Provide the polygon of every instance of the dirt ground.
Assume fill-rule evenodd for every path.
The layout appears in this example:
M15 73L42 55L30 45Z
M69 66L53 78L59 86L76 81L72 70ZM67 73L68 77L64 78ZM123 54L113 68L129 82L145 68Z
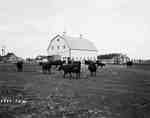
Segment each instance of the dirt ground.
M32 71L16 72L14 67L13 70L6 69L4 65L0 67L0 84L1 88L11 89L7 91L9 95L13 89L19 92L17 93L23 93L23 97L27 102L26 104L15 107L12 105L7 106L7 109L1 110L0 117L21 118L149 118L150 114L150 69L146 68L132 67L127 68L127 67L120 65L108 65L104 68L98 70L96 77L91 77L88 71L81 73L81 78L77 80L74 78L70 80L67 77L66 79L62 78L63 74L62 72L52 71L52 74L42 74L40 71L40 67L32 67ZM38 71L33 71L34 69L38 69ZM0 103L1 107L0 108L4 106Z

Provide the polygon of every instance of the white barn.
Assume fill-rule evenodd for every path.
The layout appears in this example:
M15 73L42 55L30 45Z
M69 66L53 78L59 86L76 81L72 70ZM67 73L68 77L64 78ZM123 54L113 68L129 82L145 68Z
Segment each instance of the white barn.
M97 59L97 51L98 53L97 49L92 42L86 39L83 39L81 35L79 36L81 37L71 37L64 34L65 35L57 35L53 38L52 39L50 42L48 47L47 50L49 56L54 55L60 55L62 60L66 60L69 56L70 59L83 61L84 60L86 59L95 60Z

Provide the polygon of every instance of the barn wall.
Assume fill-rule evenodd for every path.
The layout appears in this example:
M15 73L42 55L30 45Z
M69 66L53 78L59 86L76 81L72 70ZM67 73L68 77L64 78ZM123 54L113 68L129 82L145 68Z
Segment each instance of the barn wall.
M48 54L49 56L52 55L61 55L63 57L68 57L69 55L69 48L65 40L60 37L58 37L54 39L53 39L50 46L48 50ZM57 38L58 39L60 40L58 42ZM59 50L58 48L59 45ZM65 49L64 47L65 45ZM53 50L52 48L53 46Z
M75 50L71 50L71 58L75 60L81 60L88 59L93 60L97 59L97 52L95 51L85 51Z

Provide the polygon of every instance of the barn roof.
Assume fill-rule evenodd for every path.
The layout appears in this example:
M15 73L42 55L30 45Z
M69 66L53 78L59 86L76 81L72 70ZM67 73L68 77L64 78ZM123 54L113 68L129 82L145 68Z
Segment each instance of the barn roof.
M97 51L97 49L94 44L90 41L86 39L78 37L72 37L68 36L64 35L66 36L60 36L62 37L66 40L70 48L70 49L77 50L86 50L93 51Z

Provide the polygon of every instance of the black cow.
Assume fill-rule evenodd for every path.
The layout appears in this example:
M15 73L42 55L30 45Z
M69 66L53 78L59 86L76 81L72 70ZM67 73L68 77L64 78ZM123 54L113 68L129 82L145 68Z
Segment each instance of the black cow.
M51 73L51 70L52 66L56 66L57 69L57 66L60 66L64 64L65 62L66 61L57 60L55 61L41 62L38 64L43 67L42 68L43 73Z
M106 64L99 61L96 61L97 66L99 67L100 66L102 68L106 66Z
M64 64L65 62L66 61L56 60L55 61L51 61L48 63L52 63L50 64L56 66L57 69L57 66L60 66Z
M72 61L72 64L77 65L81 65L81 62L79 61Z
M127 67L134 65L133 64L133 62L131 61L129 61L126 63Z
M91 75L92 77L94 72L96 77L96 74L97 68L95 63L91 63L89 64L88 65L88 70L90 71Z
M65 75L67 74L71 75L69 76L71 80L72 74L73 73L77 74L76 75L76 79L79 78L80 78L80 77L81 63L77 62L74 63L63 65L60 66L59 70L63 70L64 72L63 78L64 77L65 79Z
M88 65L88 69L90 72L92 77L93 75L94 72L96 77L97 66L97 63L95 61L89 60L85 60L85 65Z
M16 64L17 70L18 72L22 72L23 70L23 62L22 61L18 61Z
M94 61L90 60L85 60L85 65L88 65L92 63L96 63Z
M47 62L43 62L42 64L41 62L42 70L42 71L45 75L47 73L51 73L51 66L52 68L51 63Z

